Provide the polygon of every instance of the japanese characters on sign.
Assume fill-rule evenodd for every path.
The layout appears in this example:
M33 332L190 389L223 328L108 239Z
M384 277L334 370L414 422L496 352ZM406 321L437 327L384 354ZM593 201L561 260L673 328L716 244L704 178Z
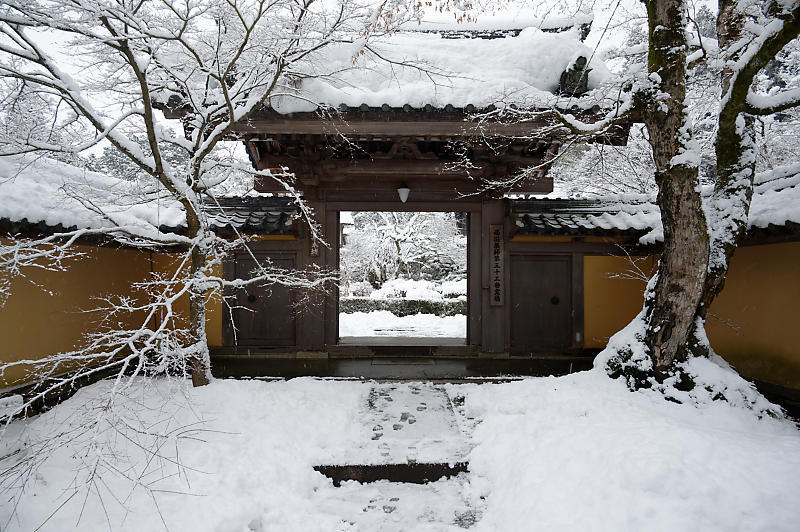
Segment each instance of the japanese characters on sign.
M503 259L504 251L503 228L502 224L490 225L491 250L490 267L490 305L497 306L504 304L504 264Z

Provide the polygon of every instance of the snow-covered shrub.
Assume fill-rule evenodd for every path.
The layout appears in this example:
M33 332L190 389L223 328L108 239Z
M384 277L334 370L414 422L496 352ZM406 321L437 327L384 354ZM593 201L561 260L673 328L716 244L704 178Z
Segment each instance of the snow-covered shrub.
M357 297L363 297L370 296L374 289L368 282L364 281L353 281L348 284L348 291L347 295Z
M440 284L438 288L444 298L465 298L467 293L467 278L460 278L460 279L444 281L444 282Z
M370 297L374 299L403 298L426 300L437 300L443 298L435 283L423 280L401 279L393 279L385 282L382 287L371 292Z
M351 315L357 313L371 314L375 312L387 311L396 317L411 316L419 314L441 316L449 316L466 315L466 299L450 299L428 300L401 298L385 299L374 299L366 297L342 298L339 303L340 318L344 315Z

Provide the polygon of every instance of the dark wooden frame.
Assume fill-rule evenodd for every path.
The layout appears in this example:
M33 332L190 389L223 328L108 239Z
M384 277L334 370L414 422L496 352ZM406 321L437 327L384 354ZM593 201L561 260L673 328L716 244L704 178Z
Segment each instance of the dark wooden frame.
M481 307L482 289L479 275L470 275L471 272L481 272L481 257L479 252L482 248L481 213L483 206L481 202L412 202L402 203L398 202L327 202L328 212L335 211L337 231L339 224L339 213L343 211L358 212L463 212L467 214L467 317L466 346L480 346L481 332L481 315L475 311ZM336 337L335 345L339 346L338 325L338 314L339 298L338 289L334 288L333 305L329 302L327 308L333 310L333 318L327 318L326 323L335 323ZM340 263L338 240L336 244L335 264L338 269Z

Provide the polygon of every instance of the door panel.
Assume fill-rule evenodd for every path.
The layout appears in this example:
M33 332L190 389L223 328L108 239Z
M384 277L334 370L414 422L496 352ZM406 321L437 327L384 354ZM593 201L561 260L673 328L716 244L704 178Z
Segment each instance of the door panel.
M237 344L247 346L292 346L296 344L295 298L292 290L282 285L273 284L264 286L254 285L236 291L236 307L233 312L234 324L237 329L236 334ZM250 278L256 265L249 255L242 254L236 257L235 272L236 278ZM272 255L256 254L258 261L268 258L274 266L288 269L295 267L295 256L287 254Z
M510 288L510 342L512 351L517 352L552 353L561 353L568 349L571 343L572 315L571 262L570 256L524 255L511 255Z

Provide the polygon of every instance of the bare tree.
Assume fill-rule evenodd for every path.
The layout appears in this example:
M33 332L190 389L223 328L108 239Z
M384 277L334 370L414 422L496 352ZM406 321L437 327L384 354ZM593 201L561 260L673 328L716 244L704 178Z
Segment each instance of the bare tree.
M314 0L149 1L133 0L96 0L75 3L69 0L9 0L0 7L0 76L10 87L2 100L21 106L23 96L42 100L56 131L66 124L78 124L91 134L80 136L44 134L19 134L20 128L4 128L3 154L35 152L59 155L77 154L105 142L141 171L144 197L172 202L182 211L182 232L161 231L157 226L128 223L89 197L75 196L105 222L101 227L18 242L3 249L4 265L16 273L24 263L49 259L57 266L73 242L90 234L108 236L136 246L167 246L184 251L185 274L161 282L157 304L143 309L150 316L182 294L190 299L190 317L185 336L174 341L181 359L189 361L194 385L206 384L211 376L205 329L205 300L210 290L218 290L230 283L211 274L211 269L230 248L242 243L222 240L213 233L204 205L213 202L215 187L241 172L282 182L288 196L296 198L300 215L310 224L312 237L320 238L310 211L291 186L291 175L256 172L232 159L215 157L221 141L234 140L234 125L246 119L253 111L289 95L302 101L296 81L310 75L323 75L314 54L329 44L345 40L365 43L372 34L384 32L391 21L400 19L394 2L371 5L349 0L321 3ZM144 324L140 330L107 335L90 346L121 368L142 364L142 355L156 348L166 330ZM249 282L296 282L297 276L265 266ZM167 108L181 112L183 132L176 132L159 111ZM66 56L84 58L76 65L62 64ZM183 157L185 164L173 164L176 152ZM316 284L306 276L300 285Z
M63 270L82 256L75 244L84 241L111 241L134 247L172 251L176 259L174 271L135 282L134 289L141 297L110 296L91 310L100 317L98 328L72 351L0 364L0 372L22 366L40 385L22 401L3 402L0 423L29 412L41 399L88 376L110 374L115 376L70 423L39 440L30 441L1 460L0 489L20 497L51 449L75 440L85 447L72 495L103 490L102 474L126 477L134 487L150 490L149 482L120 464L101 447L106 435L114 434L137 441L144 454L144 470L158 462L183 467L176 457L164 457L164 441L193 434L197 428L183 421L167 420L177 431L142 425L124 403L135 376L154 373L190 375L195 386L210 380L210 359L206 336L206 298L250 284L282 284L313 291L336 279L334 271L286 271L261 260L248 279L228 280L216 273L224 255L235 249L247 251L247 237L223 238L215 235L213 209L219 222L216 193L233 179L276 179L296 205L296 218L307 224L313 239L321 239L313 214L293 187L291 174L259 171L220 151L221 142L238 140L233 128L256 110L290 97L303 102L297 80L329 73L316 54L333 43L355 43L353 53L404 16L394 1L373 5L352 0L321 2L314 0L158 0L8 0L0 5L0 155L28 161L41 156L76 163L87 149L106 146L129 165L128 179L115 179L86 171L81 182L62 188L63 199L81 211L79 228L41 235L11 235L0 244L0 295L13 297L11 281L33 268ZM159 223L155 209L171 212L172 224ZM190 301L189 323L179 311L182 298ZM181 114L181 123L166 121L162 109Z

